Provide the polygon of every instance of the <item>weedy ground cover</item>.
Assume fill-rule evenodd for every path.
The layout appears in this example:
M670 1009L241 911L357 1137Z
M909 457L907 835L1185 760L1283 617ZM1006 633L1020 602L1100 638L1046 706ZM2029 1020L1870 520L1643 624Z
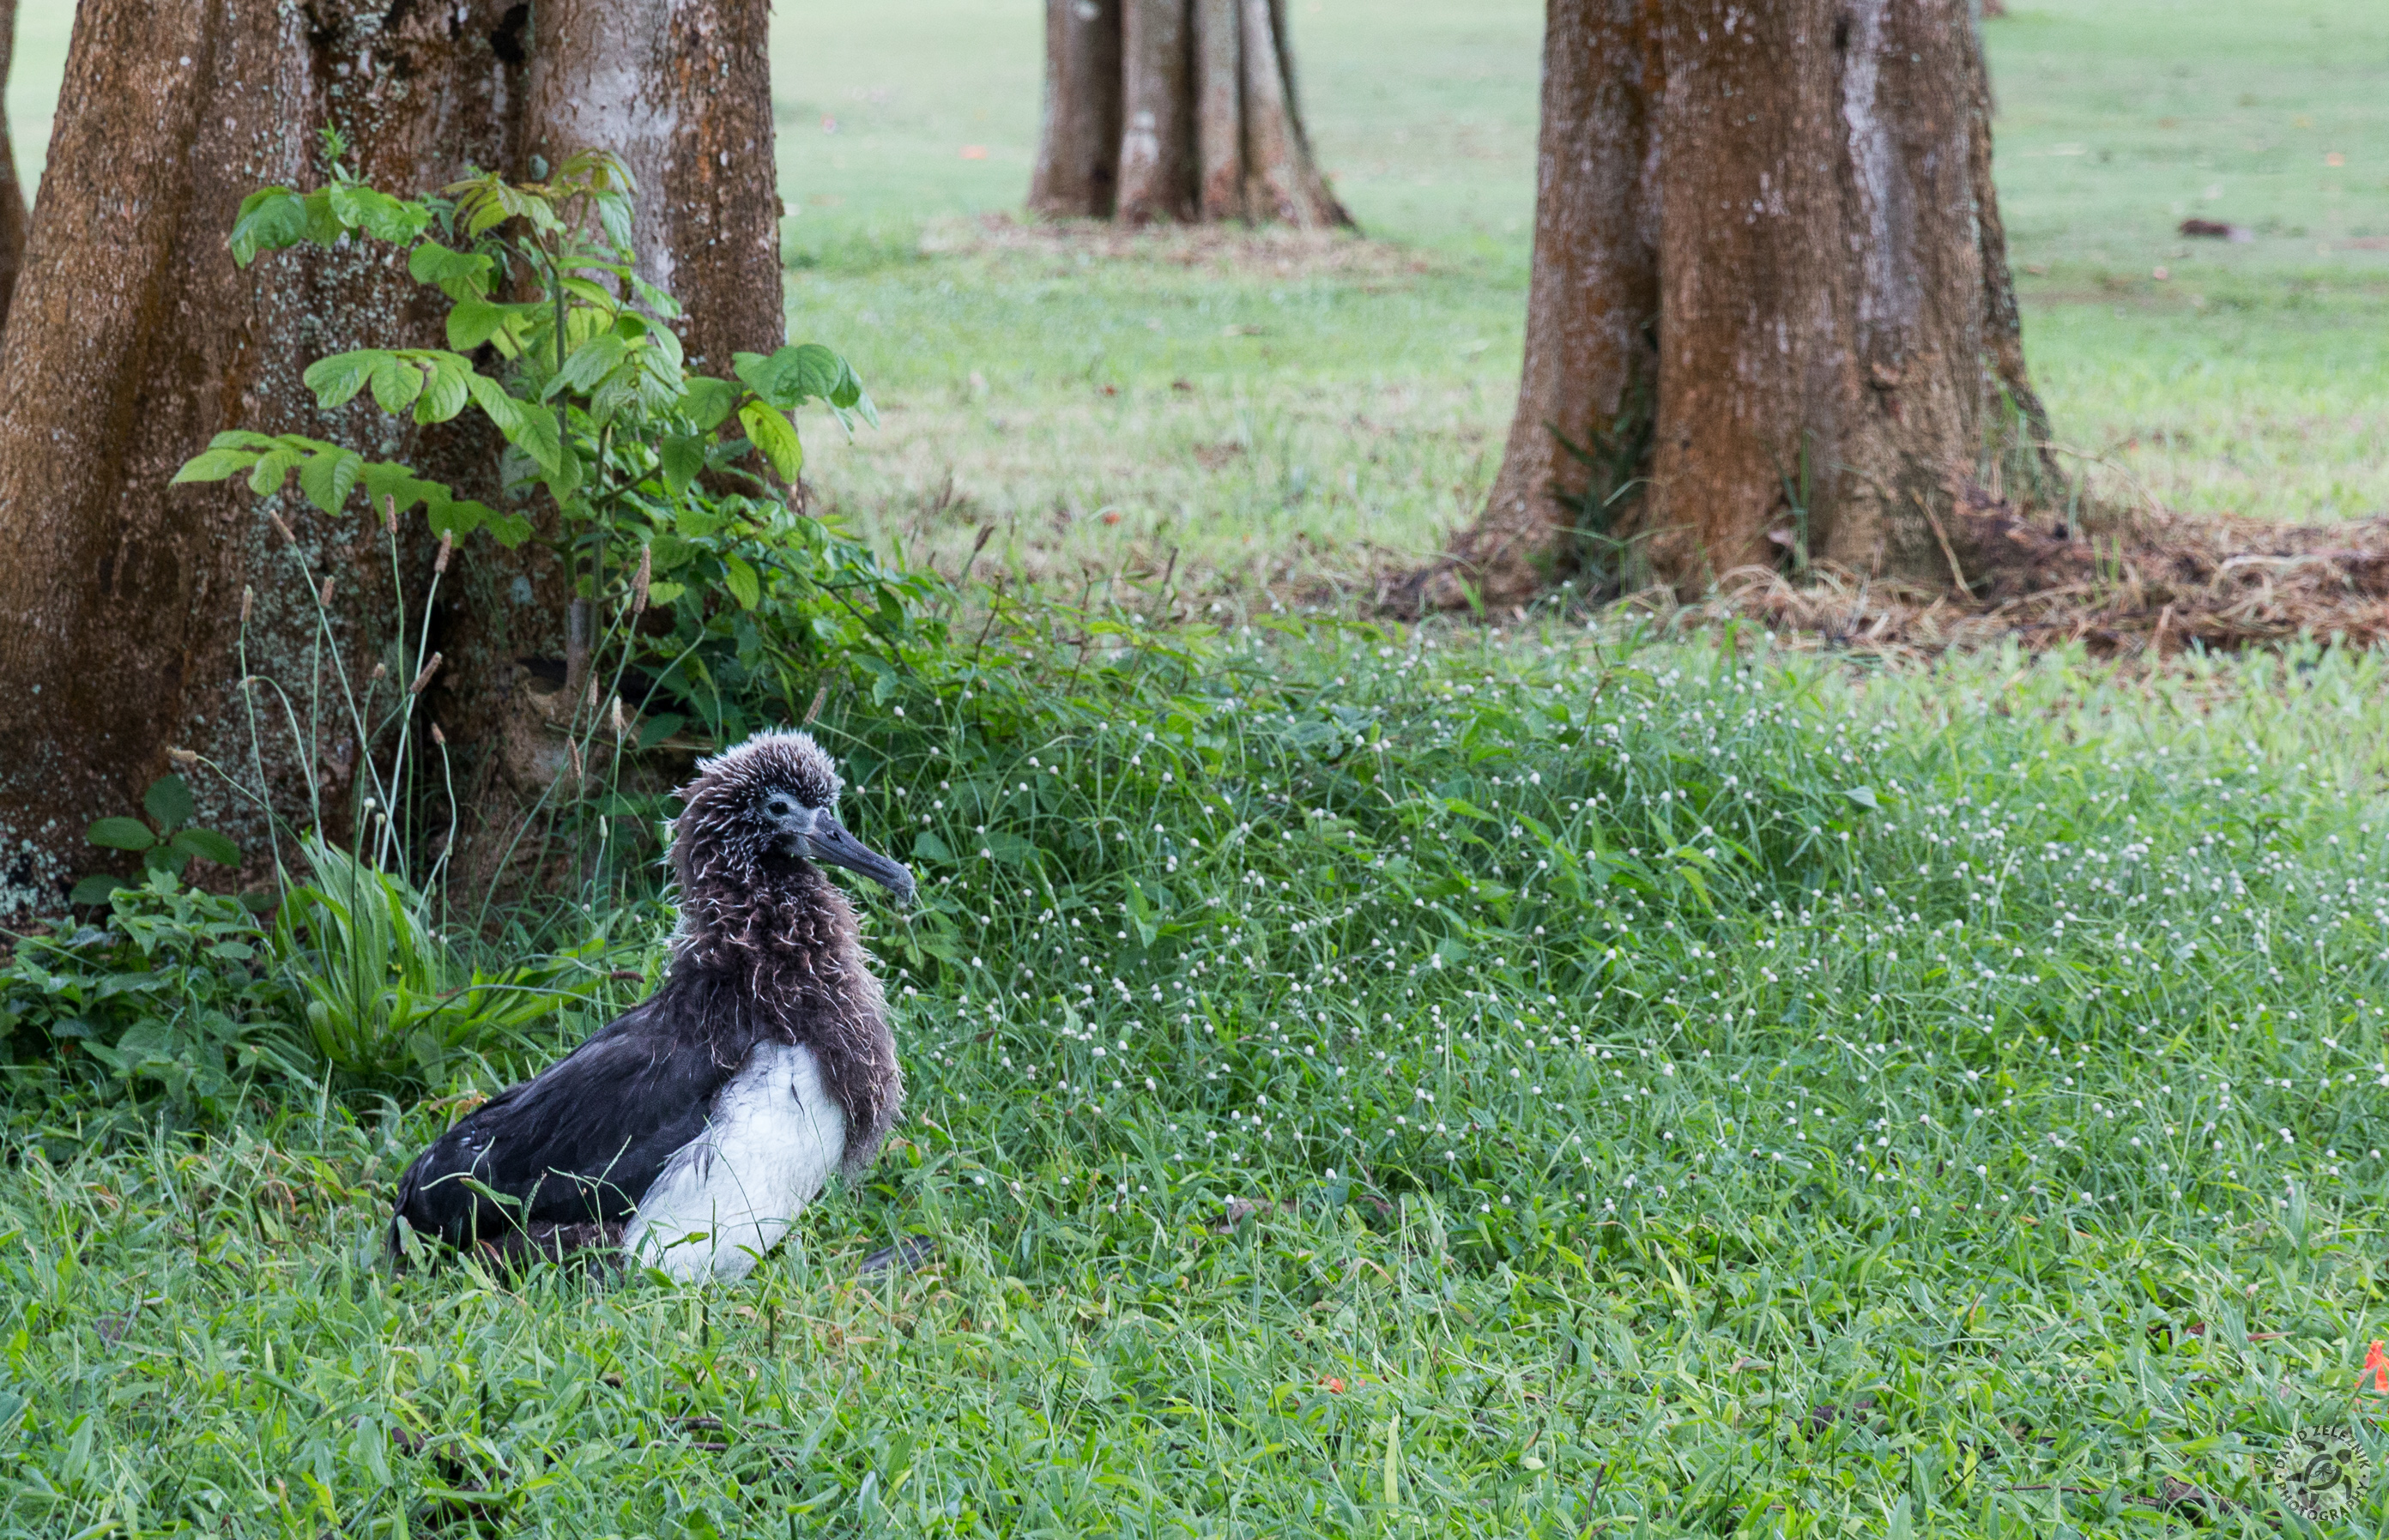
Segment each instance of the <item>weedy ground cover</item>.
M457 1105L322 1094L206 1139L83 1127L19 1096L14 1177L0 1203L0 1465L12 1532L691 1534L2144 1534L2170 1479L2279 1521L2261 1465L2296 1426L2371 1424L2357 1368L2386 1317L2379 1263L2389 898L2381 849L2382 661L2342 653L2194 665L2155 681L1999 655L1860 673L1773 650L1755 633L1650 648L1614 633L1334 630L1156 634L1124 616L1044 646L1063 662L1034 690L1011 667L824 725L853 769L852 821L913 855L927 897L910 920L874 909L872 944L897 975L913 1114L872 1180L825 1204L748 1288L709 1294L457 1270L390 1278L373 1261L390 1181ZM913 1234L936 1246L922 1269L858 1278L862 1254ZM2389 1503L2378 1489L2325 1534L2371 1534Z

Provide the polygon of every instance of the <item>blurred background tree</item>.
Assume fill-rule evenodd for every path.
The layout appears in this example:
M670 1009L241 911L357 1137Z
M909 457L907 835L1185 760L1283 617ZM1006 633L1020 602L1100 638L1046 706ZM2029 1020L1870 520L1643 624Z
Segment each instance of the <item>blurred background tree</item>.
M1133 224L1157 220L1280 222L1299 226L1339 226L1352 223L1314 162L1298 108L1284 0L1047 0L1044 119L1029 195L1031 210L1051 217L1116 218Z

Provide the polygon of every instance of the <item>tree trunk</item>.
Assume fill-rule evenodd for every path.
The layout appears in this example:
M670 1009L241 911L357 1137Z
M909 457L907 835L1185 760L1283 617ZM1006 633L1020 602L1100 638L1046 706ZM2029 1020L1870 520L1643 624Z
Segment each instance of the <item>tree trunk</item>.
M1989 100L1977 32L1965 0L1550 0L1536 238L1521 392L1503 463L1485 512L1403 595L1412 606L1518 603L1562 574L1588 567L1595 582L1660 578L1691 593L1737 567L1832 561L1855 570L1943 588L1965 583L1966 544L1955 511L1965 485L2026 463L2050 469L2025 442L2047 431L2025 375L1989 161Z
M1123 125L1119 145L1117 215L1132 223L1187 219L1195 208L1194 166L1190 75L1193 63L1187 0L1123 0Z
M1241 0L1193 0L1194 113L1200 218L1209 222L1241 218L1245 208L1244 95Z
M5 332L6 320L22 261L27 231L27 204L19 180L4 108L0 110L0 332ZM4 93L10 74L16 27L17 0L0 0L0 93Z
M1030 210L1047 217L1110 217L1116 206L1122 115L1122 49L1121 0L1047 0L1044 117L1029 197Z
M1282 0L1047 0L1046 114L1028 200L1032 211L1049 217L1118 218L1135 224L1159 220L1279 221L1302 226L1349 226L1352 222L1317 170L1298 112Z
M552 165L585 147L607 147L621 155L641 189L632 239L642 277L696 304L680 332L691 371L728 378L733 351L771 351L786 341L785 298L771 97L767 5L752 0L543 0L538 8L539 45L529 60L530 150Z
M203 822L236 834L254 862L269 846L261 801L284 819L343 828L378 741L354 730L343 701L373 688L386 707L413 671L432 552L417 533L391 541L376 520L320 515L292 490L257 500L240 481L168 487L178 465L223 428L311 434L396 460L497 506L496 439L469 417L427 428L381 414L367 397L325 414L300 377L315 358L357 346L442 346L443 304L381 246L281 250L236 269L225 242L243 196L266 183L312 187L325 179L316 131L337 126L360 179L402 193L433 192L474 164L529 174L532 146L569 144L574 124L552 125L532 109L537 83L559 116L604 101L589 128L631 136L609 146L656 172L642 190L662 218L641 228L642 250L709 328L689 341L721 370L732 347L768 350L782 339L762 0L648 7L648 27L563 33L569 3L542 5L547 31L532 35L530 6L500 0L320 0L305 12L186 0L83 0L73 33L50 160L0 368L0 923L57 910L64 879L94 859L81 836L92 818L130 811L176 746L196 751L245 788L194 772ZM432 707L459 756L451 771L461 801L486 784L529 657L563 650L563 572L539 541L508 554L479 540L455 556L428 623L446 661ZM238 687L244 645L248 668L280 689Z

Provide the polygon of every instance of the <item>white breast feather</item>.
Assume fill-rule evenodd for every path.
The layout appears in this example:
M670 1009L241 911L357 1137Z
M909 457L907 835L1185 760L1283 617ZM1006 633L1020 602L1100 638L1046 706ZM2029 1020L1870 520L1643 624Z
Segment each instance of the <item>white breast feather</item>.
M732 1280L744 1277L781 1238L799 1212L818 1194L843 1156L847 1132L841 1108L824 1087L814 1054L805 1046L760 1045L717 1096L707 1129L673 1154L642 1199L622 1241L626 1251L640 1265L656 1266L679 1281Z

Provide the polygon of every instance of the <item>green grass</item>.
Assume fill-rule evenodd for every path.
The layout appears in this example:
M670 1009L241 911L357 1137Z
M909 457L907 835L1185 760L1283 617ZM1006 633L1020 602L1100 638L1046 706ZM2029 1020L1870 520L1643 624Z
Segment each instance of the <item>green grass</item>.
M2298 1428L2349 1425L2389 1459L2358 1365L2389 1324L2383 1252L2389 1006L2389 661L2306 650L2130 677L2078 658L1981 655L1912 670L1800 655L1752 632L1660 645L1618 630L1387 630L1264 620L1273 592L1345 583L1430 550L1489 482L1514 388L1530 197L1538 6L1296 0L1296 37L1322 153L1373 238L1324 245L1037 242L965 223L1017 202L1035 124L1036 29L1020 8L951 0L870 11L785 0L777 14L795 328L850 350L886 410L880 431L812 445L819 488L855 524L955 571L985 528L979 574L1041 584L1025 652L1002 640L940 699L910 685L824 719L853 778L850 821L914 859L926 897L910 920L865 904L898 999L913 1116L869 1181L826 1200L746 1286L711 1292L383 1270L376 1248L397 1172L494 1071L403 1093L261 1079L247 1120L193 1130L47 1067L9 1068L0 1222L0 1535L1642 1534L2128 1535L2190 1528L2129 1501L2174 1476L2242 1505L2218 1534L2381 1534L2389 1483L2319 1529L2279 1511L2262 1470ZM2066 439L2181 507L2343 516L2384 505L2383 256L2346 244L2389 227L2381 18L2355 3L2236 9L2080 3L1995 21L2003 177L2038 368ZM638 902L605 926L642 977L608 986L627 1004L662 965L664 916ZM925 1271L858 1280L861 1256L908 1233L937 1242ZM32 14L12 103L22 146L50 39ZM2184 254L2177 203L2265 233ZM1225 630L1144 623L1183 600ZM576 1007L553 1028L556 1052L598 1019Z
M1998 176L2025 307L2027 352L2063 439L2113 460L2094 479L2111 498L2274 518L2350 518L2389 510L2389 16L2375 6L2329 2L2262 8L2128 3L2021 6L1988 29L2000 105ZM2191 215L2246 227L2246 244L2178 237L2178 223Z
M1312 270L1261 282L1138 261L1078 264L1067 248L1045 256L1008 252L857 274L799 272L792 283L792 326L804 336L839 338L887 388L881 428L847 444L818 435L811 465L831 503L855 524L953 573L986 528L995 531L985 567L1075 584L1082 573L1159 572L1175 564L1182 589L1212 593L1309 580L1353 584L1431 549L1452 524L1474 514L1498 462L1504 388L1486 375L1484 358L1516 354L1514 296L1478 287L1463 272L1396 273L1368 283Z
M453 1106L302 1094L253 1126L191 1140L75 1108L45 1073L25 1071L0 1222L0 1521L9 1533L426 1534L468 1477L493 1534L2140 1534L2164 1476L2268 1508L2251 1470L2300 1426L2372 1424L2355 1371L2389 1320L2380 1254L2389 890L2381 863L2383 663L2348 655L2200 666L2158 682L1993 655L1918 673L1857 673L1754 644L1633 647L1579 632L1156 636L1125 625L1025 695L997 676L845 741L861 830L913 829L928 899L910 923L874 910L874 947L898 975L912 1119L868 1184L824 1204L749 1285L712 1292L379 1271L373 1254L394 1175ZM859 1256L907 1232L935 1237L939 1260L919 1274L858 1282ZM2377 1534L2386 1484L2327 1534ZM434 1439L442 1458L393 1452L394 1427Z

